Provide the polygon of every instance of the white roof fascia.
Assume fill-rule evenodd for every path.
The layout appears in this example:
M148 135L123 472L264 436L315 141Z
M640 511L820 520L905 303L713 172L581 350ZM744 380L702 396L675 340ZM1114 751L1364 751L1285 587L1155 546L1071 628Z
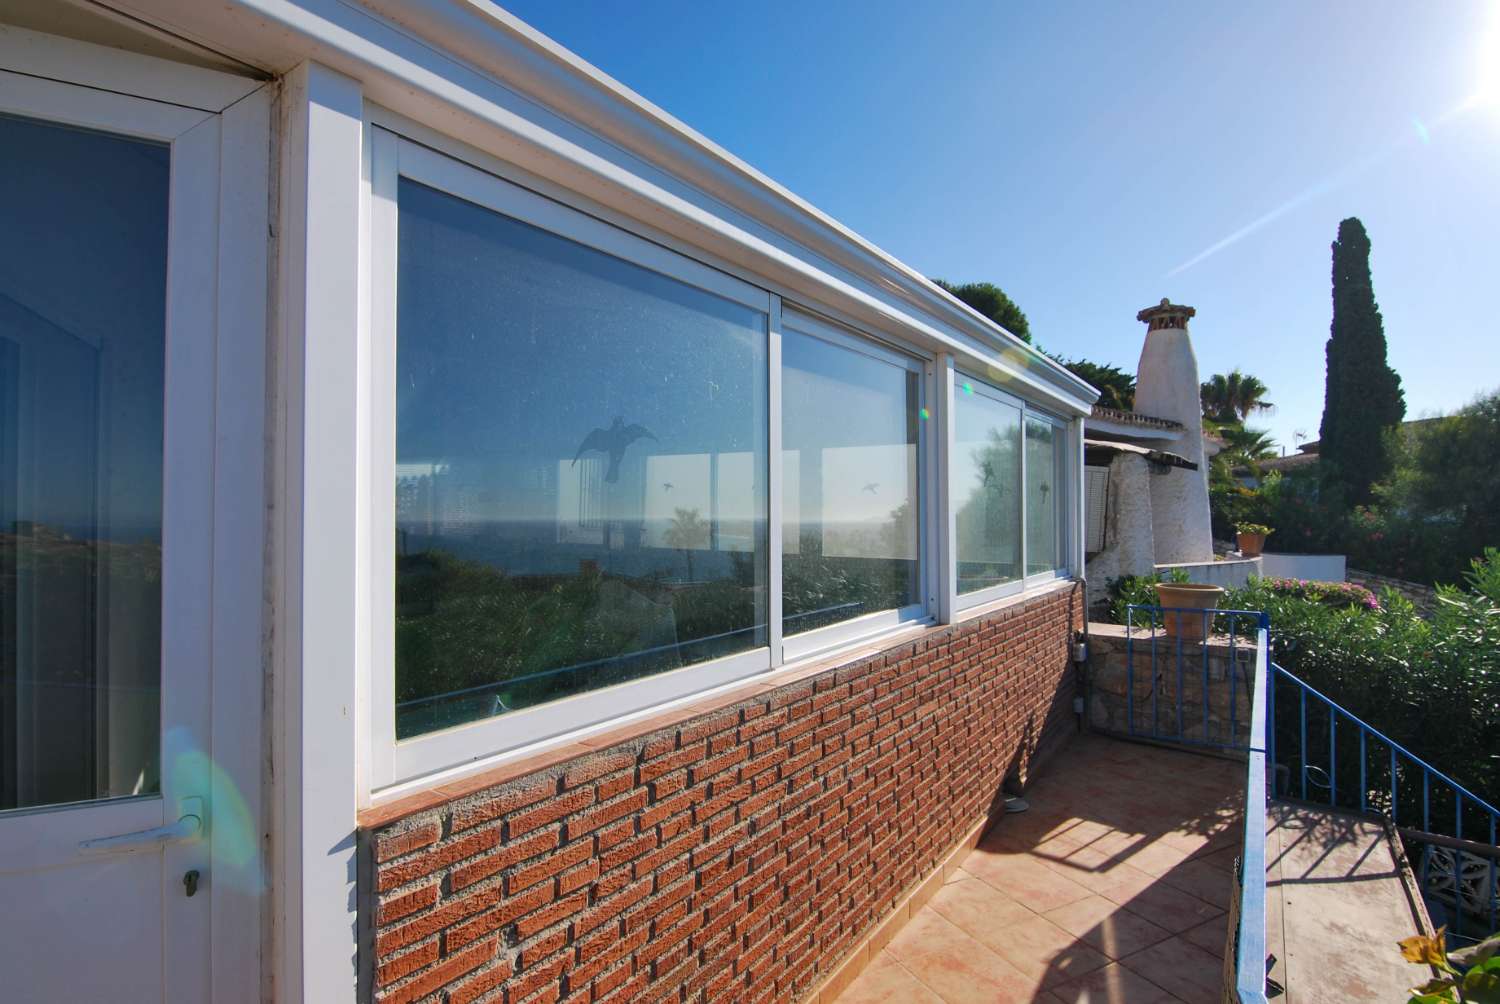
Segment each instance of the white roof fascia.
M284 71L309 58L361 79L371 100L668 232L750 271L784 283L810 302L996 371L1058 409L1078 415L1098 396L1094 388L782 187L492 3L476 0L236 0L220 5L188 0L115 0L115 5L177 33L270 69Z

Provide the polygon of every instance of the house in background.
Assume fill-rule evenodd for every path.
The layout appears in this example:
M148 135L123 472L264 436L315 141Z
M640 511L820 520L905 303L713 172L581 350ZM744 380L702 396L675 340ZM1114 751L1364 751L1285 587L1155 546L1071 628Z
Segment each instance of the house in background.
M744 163L490 3L398 0L4 0L0 7L0 842L0 965L7 999L34 1001L630 1000L642 994L807 999L984 825L1003 788L1022 786L1077 725L1074 641L1083 624L1083 437L1094 389Z
M1197 313L1193 307L1172 304L1165 298L1157 305L1138 312L1137 319L1149 325L1136 374L1135 410L1127 412L1095 406L1085 423L1086 568L1091 609L1106 600L1109 580L1123 576L1144 576L1170 569L1184 570L1192 581L1229 586L1241 585L1260 570L1256 561L1215 559L1208 499L1208 461L1222 449L1222 441L1203 430L1198 369L1187 321Z

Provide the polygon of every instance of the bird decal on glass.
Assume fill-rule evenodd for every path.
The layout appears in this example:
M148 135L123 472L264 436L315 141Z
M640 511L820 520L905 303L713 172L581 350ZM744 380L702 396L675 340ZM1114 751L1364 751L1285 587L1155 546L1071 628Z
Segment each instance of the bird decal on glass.
M622 417L616 415L609 429L596 428L584 438L572 462L574 467L585 452L594 451L609 454L609 465L603 481L609 483L618 483L620 464L629 445L642 438L657 439L649 430L640 424L625 425Z
M871 482L864 485L862 491L872 494L876 494L878 490L879 484L878 482Z

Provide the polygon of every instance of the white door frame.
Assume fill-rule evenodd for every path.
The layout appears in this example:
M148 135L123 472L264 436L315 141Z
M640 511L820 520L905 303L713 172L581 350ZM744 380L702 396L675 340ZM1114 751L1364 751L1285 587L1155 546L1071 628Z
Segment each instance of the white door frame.
M57 833L60 813L45 810L11 815L0 832L0 852L9 862L60 863L78 853L77 841L163 825L177 819L181 797L203 797L208 805L207 839L166 846L162 893L169 904L183 898L182 876L188 868L201 870L204 911L163 910L163 966L167 1001L256 1001L265 995L261 958L269 885L266 818L263 811L266 599L267 271L269 259L269 169L273 87L257 81L0 24L0 111L167 142L171 147L163 498L163 634L162 731L175 721L203 723L175 772L164 740L160 798L127 799L70 810L66 833Z

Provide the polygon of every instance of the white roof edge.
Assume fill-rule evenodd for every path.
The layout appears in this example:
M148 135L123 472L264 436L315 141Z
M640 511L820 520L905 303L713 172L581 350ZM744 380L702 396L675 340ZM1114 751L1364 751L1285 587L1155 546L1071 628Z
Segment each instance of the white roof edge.
M891 287L957 330L1000 348L1020 349L1027 355L1027 368L1068 395L1092 403L1100 392L1042 352L968 306L918 272L641 95L490 0L361 0L364 7L415 30L414 12L420 12L421 33L462 53L476 42L474 34L445 24L443 14L453 15L454 8L484 17L491 25L544 59L550 68L602 98L646 125L668 132L693 151L732 173L749 190L779 203L784 212L771 222L811 249ZM560 112L569 113L632 152L664 166L707 192L752 215L764 217L726 193L696 164L672 147L654 141L637 150L640 138L617 134L586 107L578 107L580 96L537 73L527 73L513 63L485 66L487 70L504 74L507 69L526 78L527 90ZM858 252L865 262L851 262L828 243Z
M267 70L284 73L309 58L372 84L365 96L404 112L414 104L435 102L453 117L433 123L441 132L454 120L481 124L500 140L536 143L539 157L564 157L573 179L590 172L589 183L621 184L619 164L601 169L598 152L569 150L572 138L542 139L545 129L518 120L472 86L476 78L498 87L605 146L717 204L723 220L747 219L799 250L800 267L823 271L830 294L926 337L936 336L954 352L994 355L985 361L1072 411L1087 411L1099 392L1040 351L941 290L927 278L489 0L225 0L209 5L197 0L116 0L135 16ZM680 200L643 177L625 196L647 199L649 211L681 212ZM700 208L682 218L686 227L724 230ZM735 237L752 255L766 254L766 242ZM840 273L879 295L853 289Z

